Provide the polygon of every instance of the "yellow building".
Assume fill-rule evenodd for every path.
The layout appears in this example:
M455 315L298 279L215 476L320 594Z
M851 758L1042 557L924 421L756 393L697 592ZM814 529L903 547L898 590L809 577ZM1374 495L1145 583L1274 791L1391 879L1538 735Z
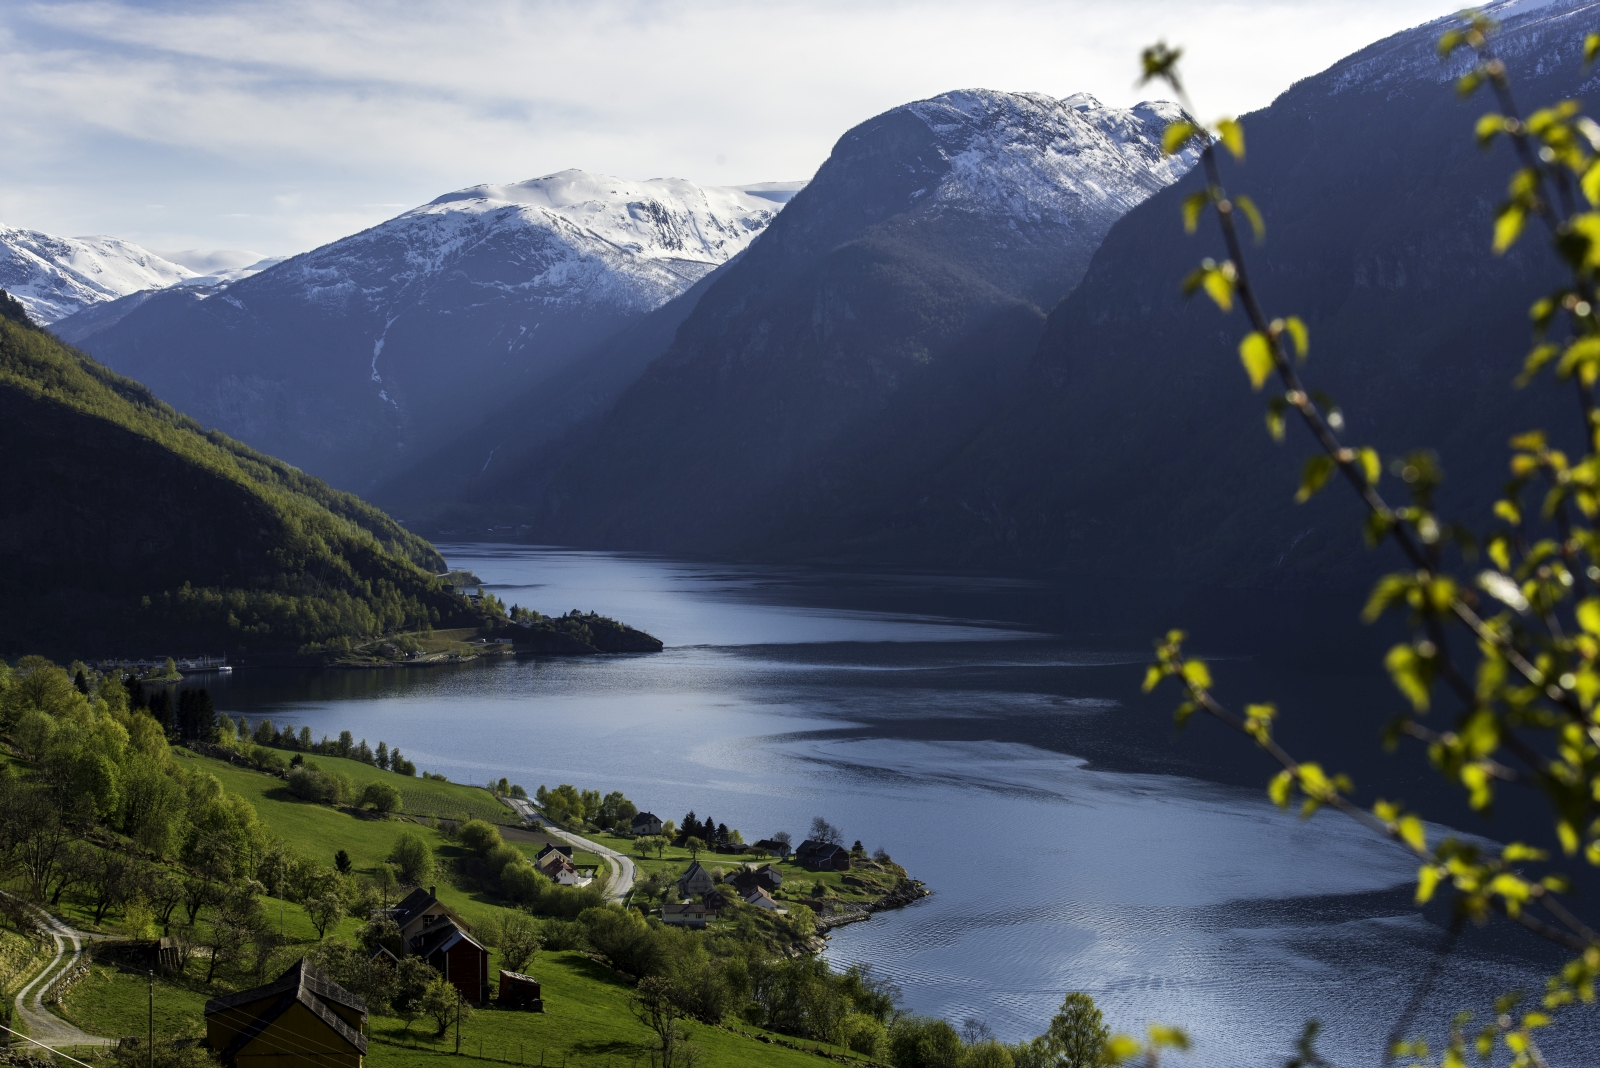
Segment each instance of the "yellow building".
M227 1068L361 1068L368 1041L362 1031L367 1020L365 1000L346 991L303 958L270 984L208 1001L205 1008L208 1045Z

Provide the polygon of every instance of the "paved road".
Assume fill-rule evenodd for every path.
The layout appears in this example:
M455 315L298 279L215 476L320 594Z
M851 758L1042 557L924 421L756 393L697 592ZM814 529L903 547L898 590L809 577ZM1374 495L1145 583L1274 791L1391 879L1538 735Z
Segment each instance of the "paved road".
M39 915L47 926L56 946L55 958L16 996L16 1011L25 1022L29 1037L50 1047L97 1045L110 1045L112 1040L87 1033L50 1012L43 1003L43 998L56 978L68 971L78 963L83 953L84 944L96 937L74 929L44 912Z
M611 871L605 891L609 900L620 901L627 897L634 884L636 871L635 863L625 855L600 844L556 828L545 822L545 832L564 841L578 849L595 853L605 858ZM526 823L540 818L540 813L531 801L513 798L504 798L507 804L520 814Z

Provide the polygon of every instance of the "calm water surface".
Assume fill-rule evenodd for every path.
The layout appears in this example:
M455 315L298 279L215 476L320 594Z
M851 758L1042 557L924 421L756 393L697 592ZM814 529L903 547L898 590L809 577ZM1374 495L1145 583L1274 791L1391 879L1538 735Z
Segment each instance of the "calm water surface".
M591 608L652 632L668 645L663 654L575 660L546 659L383 672L240 671L217 687L221 709L397 745L422 767L471 783L506 776L532 790L541 783L623 791L642 807L679 820L688 809L741 829L750 841L783 829L801 839L812 816L823 815L871 848L882 846L936 892L915 906L836 931L829 953L837 961L870 960L902 986L908 1007L956 1020L980 1019L1007 1041L1038 1034L1067 990L1091 991L1115 1027L1140 1030L1151 1019L1184 1024L1198 1040L1193 1065L1283 1064L1305 1019L1320 1018L1333 1063L1376 1064L1397 1011L1433 959L1442 929L1409 904L1413 865L1401 851L1328 814L1305 823L1275 811L1261 795L1268 769L1240 760L1236 741L1173 744L1165 717L1134 697L1147 649L1067 640L1030 625L1059 594L1023 581L914 575L843 575L501 546L443 546L452 566L472 568L500 597L550 613ZM1437 1019L1520 984L1537 990L1545 963L1522 957L1524 942L1490 934L1466 939L1443 964L1447 994L1430 996L1425 1018ZM1558 1062L1581 1063L1600 1041L1589 1009L1546 1041Z

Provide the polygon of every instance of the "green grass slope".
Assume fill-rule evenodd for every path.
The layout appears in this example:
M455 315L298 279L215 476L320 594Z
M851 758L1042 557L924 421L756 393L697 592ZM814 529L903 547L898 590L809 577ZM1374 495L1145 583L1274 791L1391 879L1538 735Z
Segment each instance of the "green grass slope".
M468 1058L533 1065L616 1066L648 1063L652 1035L628 1012L629 982L581 952L544 951L526 969L541 981L547 1012L539 1014L490 1007L476 1011L462 1026L462 1054ZM265 825L299 851L328 864L340 847L350 854L357 875L371 873L403 832L421 835L440 855L437 895L470 923L481 924L504 910L489 898L453 887L443 867L462 850L429 826L400 819L375 819L293 798L274 776L174 750L185 762L212 774L251 803ZM145 1034L149 1009L149 980L143 972L98 962L66 995L60 1013L90 1033L112 1037ZM692 1026L703 1068L730 1068L741 1065L803 1066L817 1064L815 1049L838 1055L839 1050L738 1023L737 1027ZM369 1024L369 1064L405 1067L438 1064L440 1056L455 1055L455 1033L439 1037L428 1019L407 1026L398 1018L374 1017ZM204 961L193 960L186 974L154 980L157 1037L199 1033L203 1028L203 1003L230 987L204 984ZM316 936L299 905L284 904L284 929L294 951L312 946ZM438 799L459 801L477 788L430 781ZM355 762L317 756L317 764L356 776ZM328 935L353 940L359 922L351 916ZM64 911L72 922L88 926L84 916L70 908ZM268 916L277 920L279 904L267 901ZM368 777L389 774L360 765ZM499 952L491 960L492 975L499 973Z
M0 316L0 454L7 458L7 490L0 498L0 652L61 652L79 656L165 654L176 650L291 651L306 643L432 626L467 626L480 622L467 601L446 591L432 575L444 565L438 552L372 506L177 414L137 383L117 375L43 331Z

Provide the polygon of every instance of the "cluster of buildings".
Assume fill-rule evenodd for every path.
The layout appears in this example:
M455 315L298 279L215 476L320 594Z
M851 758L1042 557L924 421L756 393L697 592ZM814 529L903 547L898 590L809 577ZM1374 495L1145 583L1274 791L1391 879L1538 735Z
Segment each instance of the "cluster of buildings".
M783 884L784 875L774 864L745 865L719 884L711 872L695 860L677 880L678 895L688 900L662 906L663 923L700 928L733 904L735 897L745 904L778 915L786 915L787 911L773 896ZM811 870L850 870L851 853L838 845L808 839L793 853L794 861ZM765 841L757 843L757 847L782 857L787 853L780 842Z

